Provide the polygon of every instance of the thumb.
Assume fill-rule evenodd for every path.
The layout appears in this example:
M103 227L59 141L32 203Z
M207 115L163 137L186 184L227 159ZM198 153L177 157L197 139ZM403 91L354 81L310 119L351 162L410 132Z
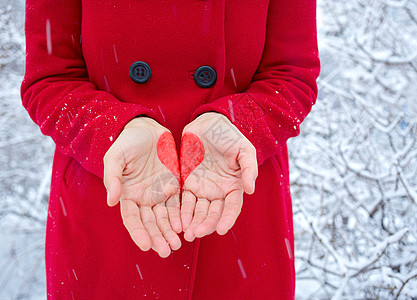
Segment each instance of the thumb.
M107 152L104 158L104 172L103 181L105 186L107 190L107 204L110 206L115 206L119 202L121 194L121 187L122 175L124 168L124 159L122 151L117 151L112 146Z
M241 178L243 190L248 194L253 194L255 190L255 181L258 175L258 167L256 154L256 150L252 144L249 142L242 147L241 148L237 159L241 169Z

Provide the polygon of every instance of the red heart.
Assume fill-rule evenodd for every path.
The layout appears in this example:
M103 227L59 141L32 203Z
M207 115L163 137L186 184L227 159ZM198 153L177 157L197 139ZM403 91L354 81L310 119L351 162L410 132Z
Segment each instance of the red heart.
M178 158L176 150L174 138L170 132L164 132L160 137L157 144L157 154L160 161L174 174L176 178L180 181L180 175Z
M180 157L181 161L181 179L183 184L191 172L203 161L205 152L204 145L196 135L191 133L186 133L182 136L181 145Z

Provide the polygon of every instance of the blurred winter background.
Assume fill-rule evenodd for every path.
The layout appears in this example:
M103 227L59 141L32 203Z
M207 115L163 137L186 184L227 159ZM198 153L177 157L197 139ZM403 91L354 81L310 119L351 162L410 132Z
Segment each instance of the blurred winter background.
M289 142L296 243L297 299L417 299L417 37L417 0L321 0L318 4L318 27L322 71L319 81L320 93L316 105L302 127L302 135ZM24 70L24 0L0 0L0 256L0 299L45 299L44 248L44 235L53 144L49 138L43 137L20 104L19 89Z

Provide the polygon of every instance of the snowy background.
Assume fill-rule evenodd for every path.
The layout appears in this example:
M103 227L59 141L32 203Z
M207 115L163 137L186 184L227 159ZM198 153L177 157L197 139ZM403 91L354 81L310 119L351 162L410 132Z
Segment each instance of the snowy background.
M417 37L417 0L323 0L319 2L318 27L322 72L319 79L320 94L313 111L302 126L302 134L289 142L296 243L297 299L417 299ZM18 91L24 70L24 0L0 0L0 258L0 299L45 299L44 248L44 235L53 144L49 138L42 136L21 105Z

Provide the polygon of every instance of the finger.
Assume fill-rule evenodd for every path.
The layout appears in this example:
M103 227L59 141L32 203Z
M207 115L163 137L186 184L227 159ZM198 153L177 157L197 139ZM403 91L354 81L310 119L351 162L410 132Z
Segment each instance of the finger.
M200 198L199 197L196 203L194 215L193 219L190 225L187 229L184 234L184 239L188 241L193 241L195 237L194 230L206 219L210 203L208 200Z
M181 217L182 227L184 231L186 231L192 220L193 215L196 203L196 199L195 195L188 191L183 191L182 196L181 213Z
M181 246L181 242L177 234L172 230L168 217L168 212L166 206L162 203L157 205L153 206L153 211L155 215L157 223L159 229L162 233L166 240L169 244L172 250L176 250L180 248Z
M128 231L132 239L139 248L143 251L148 251L151 247L151 240L147 232L144 227L143 223L142 223L138 205L132 201L126 200L122 200L120 204L121 209L121 213L124 225Z
M194 231L195 236L200 238L206 235L208 235L215 231L223 210L224 205L224 201L222 200L215 200L210 202L210 204L208 212L207 217Z
M239 164L241 168L241 178L243 190L248 194L253 194L255 189L255 181L258 175L258 167L256 154L256 150L248 140L247 143L242 143L245 145L241 149L237 158Z
M166 240L163 236L157 225L156 221L156 217L151 207L149 206L140 207L140 212L144 226L151 239L152 247L161 257L166 257L170 255L171 250Z
M223 212L221 216L217 226L217 230L218 234L222 235L226 234L229 229L233 226L237 218L240 213L243 202L243 190L235 190L228 194L225 199L224 207Z
M121 189L122 175L124 167L125 167L124 162L123 153L115 148L111 147L107 152L103 159L104 165L104 172L103 181L105 186L107 190L107 202L109 206L114 206L119 202L121 194Z
M180 206L179 193L176 194L171 196L166 202L166 208L168 212L169 221L172 228L176 233L180 233L182 230L181 220L180 215Z

